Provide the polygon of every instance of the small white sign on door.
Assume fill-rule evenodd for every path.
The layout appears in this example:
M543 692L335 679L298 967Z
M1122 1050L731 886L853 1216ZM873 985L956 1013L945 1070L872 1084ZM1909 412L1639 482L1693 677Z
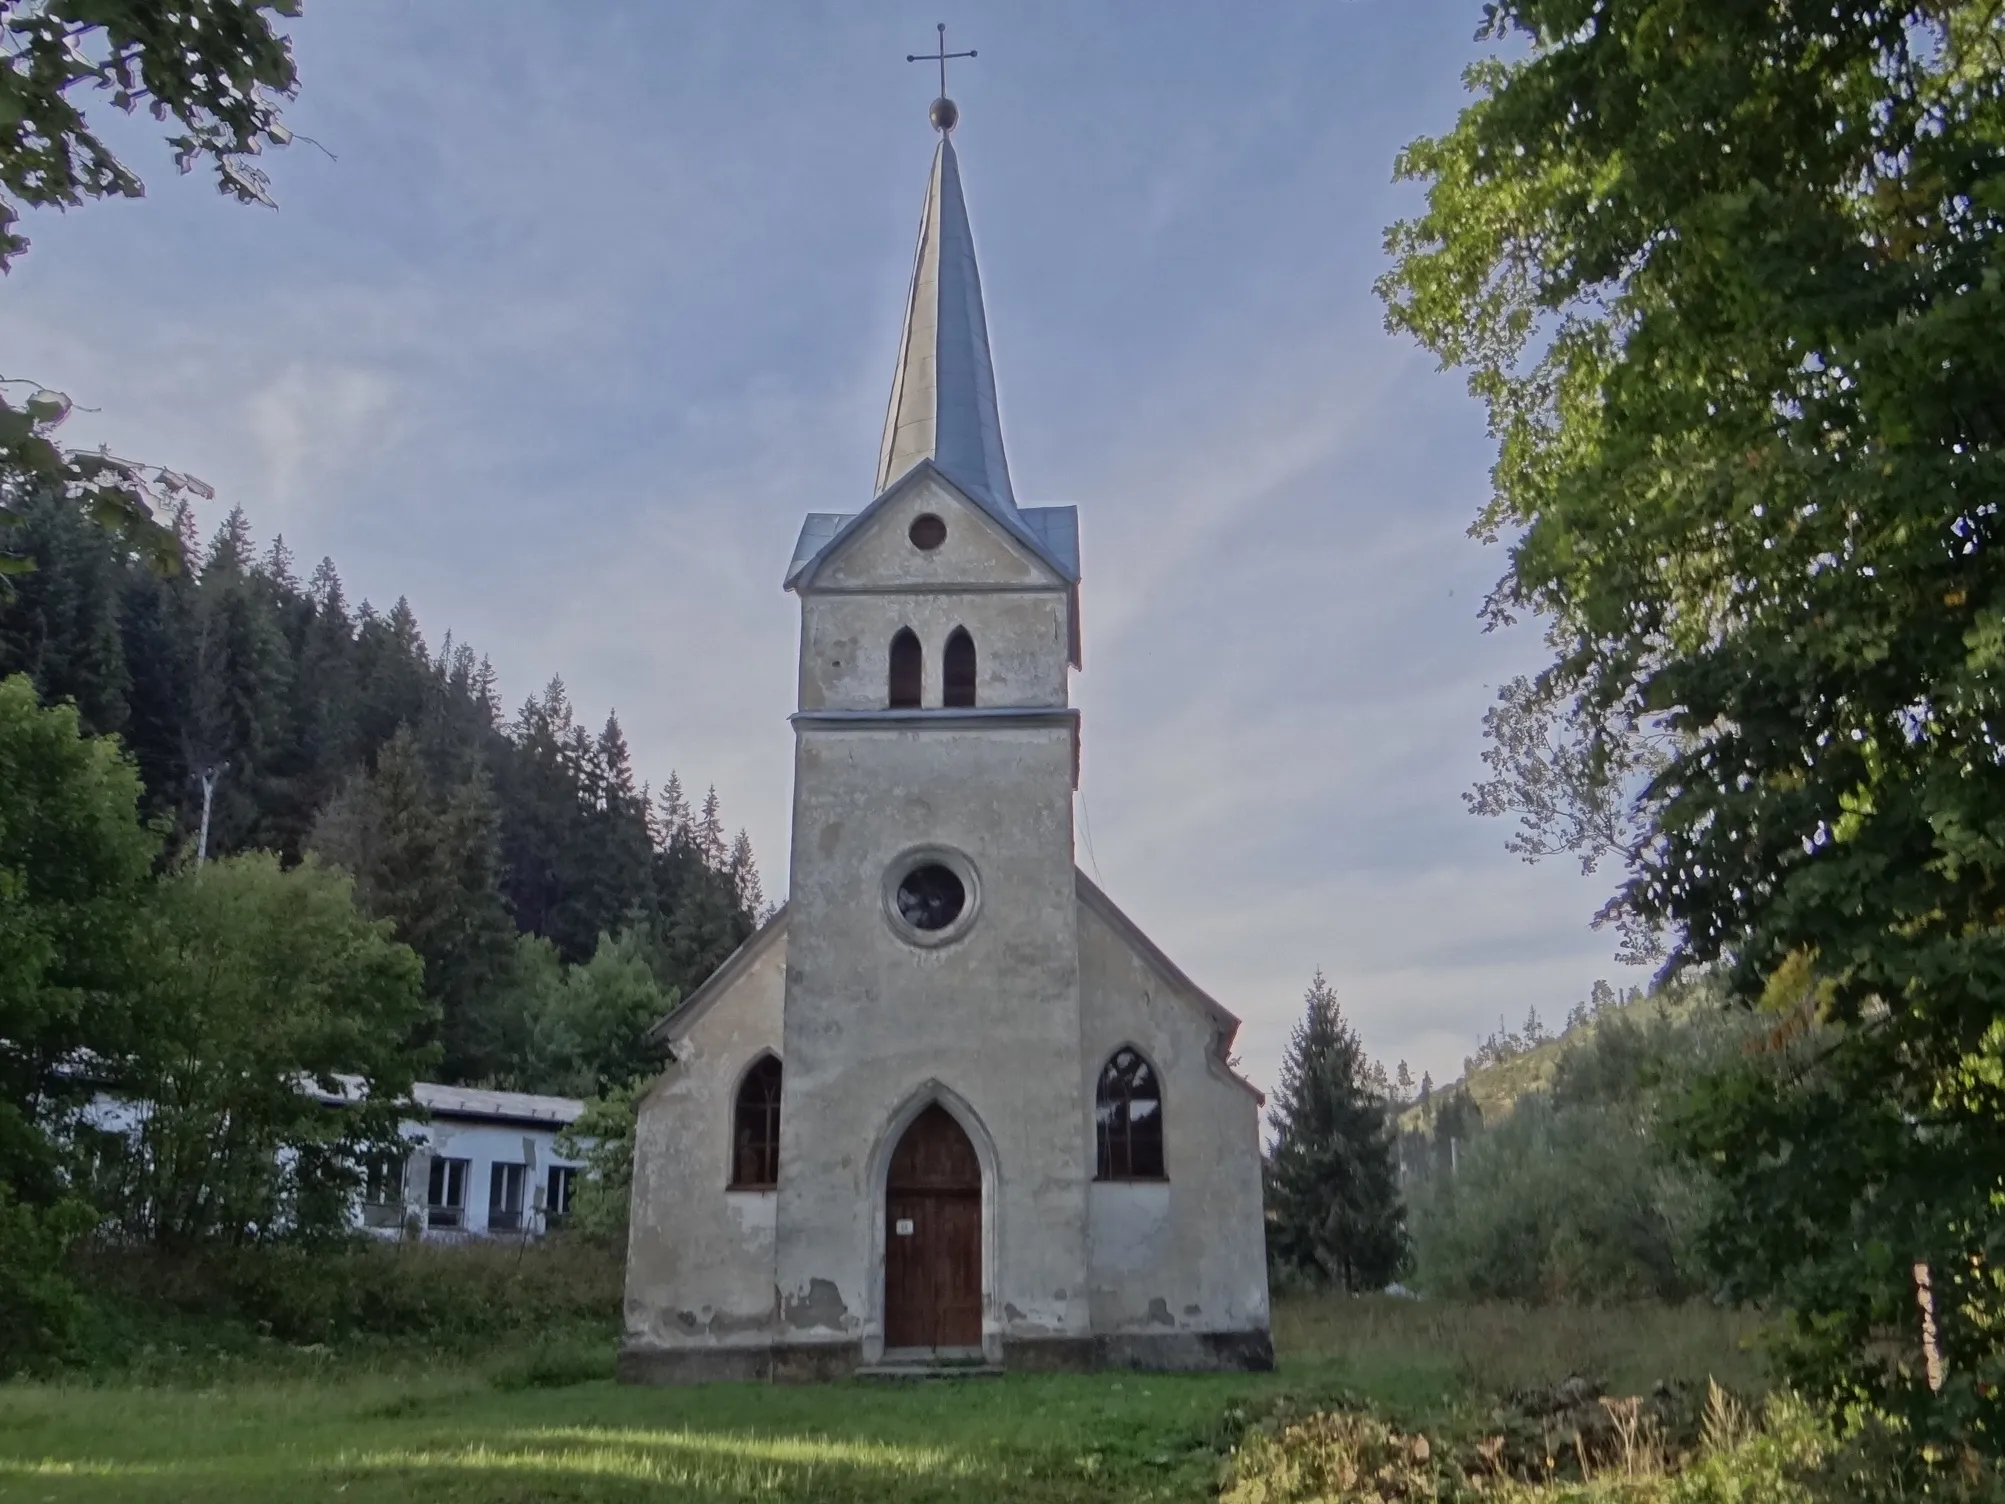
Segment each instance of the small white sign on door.
M910 1236L914 1234L914 1223L912 1219L906 1218L900 1218L895 1221L895 1233L899 1236Z

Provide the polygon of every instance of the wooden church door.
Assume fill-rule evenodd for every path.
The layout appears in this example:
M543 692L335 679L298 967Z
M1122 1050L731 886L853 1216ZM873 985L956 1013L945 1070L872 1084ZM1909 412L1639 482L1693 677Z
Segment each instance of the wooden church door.
M947 1110L935 1103L920 1114L906 1130L892 1157L887 1179L884 1326L886 1348L978 1348L982 1340L982 1220L980 1167L972 1142Z

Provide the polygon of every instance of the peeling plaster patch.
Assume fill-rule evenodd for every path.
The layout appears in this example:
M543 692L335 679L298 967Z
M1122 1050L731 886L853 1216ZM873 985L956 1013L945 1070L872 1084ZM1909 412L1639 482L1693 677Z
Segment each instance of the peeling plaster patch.
M1148 1306L1146 1319L1153 1325L1174 1326L1175 1320L1171 1313L1166 1300L1159 1296L1151 1299Z
M674 1313L675 1320L685 1331L710 1336L724 1336L767 1329L769 1322L767 1313L740 1315L727 1311L715 1311L706 1306L703 1315L687 1310L679 1310Z
M1061 1287L1054 1291L1054 1299L1060 1301L1064 1301L1068 1299L1068 1293L1065 1288Z
M1202 1306L1194 1303L1186 1305L1183 1309L1183 1315L1188 1318L1194 1318L1202 1315Z
M848 1321L849 1313L836 1284L826 1278L811 1278L806 1295L790 1297L785 1301L784 1316L788 1326L796 1329L815 1328L842 1329Z
M1019 1322L1025 1319L1022 1311L1012 1303L1005 1303L1005 1317L1014 1322Z
M825 859L831 859L837 850L843 831L843 823L839 820L830 822L823 827L818 838L818 844L821 856Z

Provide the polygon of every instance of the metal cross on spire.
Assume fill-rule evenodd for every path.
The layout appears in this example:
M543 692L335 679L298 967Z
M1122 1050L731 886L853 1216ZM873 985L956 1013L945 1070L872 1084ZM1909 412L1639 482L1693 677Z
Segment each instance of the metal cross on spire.
M946 62L954 58L974 58L978 55L975 49L958 52L948 52L946 41L946 25L943 21L936 26L938 37L935 54L907 54L906 62L935 61L939 64L940 81L939 96L930 108L929 117L936 128L944 133L952 131L958 120L958 109L948 97L946 87Z

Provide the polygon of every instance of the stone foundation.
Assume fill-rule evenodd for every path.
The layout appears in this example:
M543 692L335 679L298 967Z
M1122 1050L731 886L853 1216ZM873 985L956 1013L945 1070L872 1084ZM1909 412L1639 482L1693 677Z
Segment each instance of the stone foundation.
M671 1348L623 1346L617 1357L616 1376L621 1383L666 1386L676 1386L720 1382L766 1381L772 1377L772 1353L769 1347L735 1347Z
M1266 1329L1234 1332L1164 1332L1109 1334L1094 1337L1095 1367L1165 1372L1270 1372L1275 1366L1271 1336Z
M1275 1367L1271 1337L1265 1329L1236 1332L1183 1332L1108 1334L1093 1337L1004 1340L1003 1369L1012 1373L1087 1372L1102 1370L1133 1370L1155 1372L1265 1372ZM622 1383L669 1386L722 1382L818 1383L851 1377L864 1366L860 1343L798 1343L756 1347L663 1348L627 1346L620 1351L616 1373Z

